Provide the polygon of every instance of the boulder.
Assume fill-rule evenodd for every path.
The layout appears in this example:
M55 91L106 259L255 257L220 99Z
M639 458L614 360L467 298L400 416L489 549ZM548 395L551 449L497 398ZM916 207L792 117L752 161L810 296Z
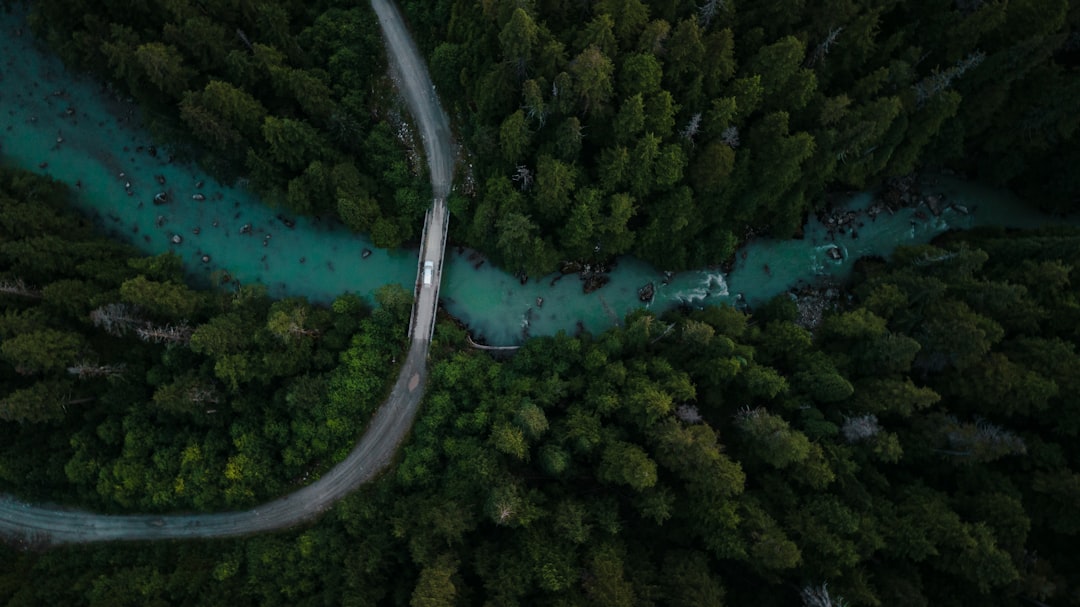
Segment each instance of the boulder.
M655 295L655 286L653 282L650 282L638 289L638 295L639 301L646 303L650 303L653 299Z

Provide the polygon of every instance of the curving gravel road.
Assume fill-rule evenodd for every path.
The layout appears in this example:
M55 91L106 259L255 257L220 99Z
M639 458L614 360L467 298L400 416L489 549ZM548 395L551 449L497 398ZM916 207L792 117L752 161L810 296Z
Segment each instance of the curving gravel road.
M401 91L421 133L428 162L434 197L443 200L449 193L453 170L453 147L448 118L439 103L434 86L428 74L427 69L411 37L395 4L390 0L372 0L372 6L379 20L388 49L392 68L397 74Z
M410 336L411 346L393 390L371 420L366 431L347 458L310 485L291 494L246 511L209 514L143 515L101 515L80 510L25 503L0 494L0 533L10 539L41 545L105 541L238 536L286 528L317 517L334 503L374 477L389 465L400 443L412 425L425 390L430 332L437 305L437 274L435 288L419 289L414 305L415 326ZM438 101L425 66L394 4L389 0L372 0L401 90L422 134L435 198L427 229L429 234L444 234L448 217L443 202L452 182L453 146L447 118ZM441 275L443 240L433 236L421 244L421 259L434 260Z

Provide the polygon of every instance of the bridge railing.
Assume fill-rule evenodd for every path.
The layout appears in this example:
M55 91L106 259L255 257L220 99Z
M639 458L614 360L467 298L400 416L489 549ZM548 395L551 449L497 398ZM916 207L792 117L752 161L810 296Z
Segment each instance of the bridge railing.
M433 205L431 212L434 214L437 213L441 220L442 227L439 245L440 254L438 267L435 274L439 278L433 286L433 292L434 300L431 324L428 331L428 336L429 342L433 337L433 335L443 275L443 267L445 263L446 255L446 245L449 221L448 211L446 207L444 199L438 198Z
M412 339L414 334L415 323L421 291L423 265L425 254L426 236L429 224L432 218L433 205L426 212L420 241L421 245L418 258L416 279L414 282L414 304L411 312L408 331L409 338Z

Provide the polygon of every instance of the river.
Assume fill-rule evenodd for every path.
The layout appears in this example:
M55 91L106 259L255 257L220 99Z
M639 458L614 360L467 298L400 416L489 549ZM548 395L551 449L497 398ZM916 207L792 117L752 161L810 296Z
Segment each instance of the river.
M369 297L381 285L398 282L411 291L417 265L416 249L382 250L333 221L284 216L241 187L219 183L192 163L170 162L166 143L154 141L139 124L138 110L101 83L68 70L30 35L22 13L0 14L0 162L45 174L73 186L75 205L96 220L109 233L151 254L173 251L181 256L192 282L206 284L214 271L225 271L243 283L264 283L275 297L302 295L316 302L326 302L348 290ZM492 344L519 344L526 328L530 335L547 335L584 328L598 333L641 306L637 290L651 281L657 289L650 307L657 312L683 304L697 306L736 302L741 293L751 305L821 276L846 278L858 256L886 255L898 245L925 242L948 228L992 224L1031 228L1055 220L1028 210L1006 192L943 176L930 191L944 194L948 206L939 217L913 208L862 220L857 239L849 232L831 238L825 225L811 218L801 240L780 241L756 239L739 251L730 273L714 268L676 273L667 278L661 271L631 257L619 258L606 287L585 295L578 277L553 275L530 279L526 284L486 262L473 251L448 248L441 291L444 308L471 328L473 335ZM870 193L858 193L843 202L852 209L864 208L872 201ZM155 206L154 196L166 191L170 202ZM828 249L840 247L843 259L832 259Z

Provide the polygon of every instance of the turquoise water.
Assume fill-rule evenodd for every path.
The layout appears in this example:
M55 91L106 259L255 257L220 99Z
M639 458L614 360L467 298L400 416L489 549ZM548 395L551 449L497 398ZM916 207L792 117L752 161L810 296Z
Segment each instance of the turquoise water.
M106 230L152 254L171 250L181 256L193 281L208 278L213 271L225 270L242 283L263 282L274 296L303 295L322 303L347 290L367 296L384 283L412 284L418 252L379 250L364 236L352 234L336 222L284 216L296 226L291 229L277 217L281 212L267 207L245 189L221 184L193 165L170 161L164 143L154 141L139 127L136 108L93 80L68 72L57 59L36 45L20 15L4 15L0 23L0 148L5 163L52 176L75 187L75 204L94 216ZM158 206L153 201L158 192L166 192L169 202ZM367 259L361 259L364 248L373 252ZM205 197L205 202L192 199L196 194ZM156 155L150 154L156 142Z
M415 280L418 250L379 250L363 235L352 234L334 221L284 217L296 224L291 228L247 190L217 182L196 166L170 161L166 143L152 141L139 124L136 108L96 81L70 72L31 37L22 15L0 15L0 154L4 163L48 175L74 186L76 205L95 218L106 231L153 254L171 250L182 257L191 280L204 283L214 271L224 271L243 283L264 283L273 296L301 295L322 303L347 290L369 297L381 284L398 283L410 288ZM729 275L713 268L674 274L665 285L663 272L632 258L620 258L607 286L587 296L577 275L540 277L521 285L517 279L485 262L470 250L448 250L441 291L445 309L471 327L474 336L493 344L518 343L524 335L552 335L559 331L604 330L640 306L637 289L652 281L657 291L650 307L658 312L682 304L696 306L735 302L741 293L751 305L821 276L848 277L854 260L864 255L887 255L896 245L925 242L948 228L990 224L1033 227L1054 221L1025 209L1008 193L945 177L928 191L945 193L947 202L967 207L969 215L948 208L938 217L911 209L864 219L856 240L846 233L830 239L825 226L812 218L801 241L755 240L741 250ZM861 192L845 203L854 209L868 206L871 196ZM827 251L837 245L844 253L842 260L832 260ZM156 206L153 198L164 191L169 202Z
M663 273L639 260L624 257L619 260L608 285L593 294L583 295L580 280L572 274L551 285L552 275L520 285L517 280L487 263L475 271L467 258L454 252L448 259L451 270L444 276L443 293L446 308L495 344L517 342L527 321L532 335L549 335L561 330L574 332L578 320L589 330L605 329L630 311L642 306L637 297L638 288L652 281L657 290L650 308L658 312L681 305L700 306L724 303L737 304L740 293L750 305L764 301L799 284L828 276L840 281L850 276L856 258L871 255L887 256L897 245L924 243L948 229L995 224L1016 227L1037 227L1056 220L1027 210L1009 193L945 177L926 191L944 193L947 203L966 207L968 214L947 207L937 218L924 209L902 209L894 214L885 212L872 219L863 216L855 239L850 232L830 237L826 226L816 219L807 222L802 240L755 239L739 251L730 273L709 269L676 273L665 286ZM873 201L870 192L850 196L843 206L852 209L864 209ZM827 250L839 246L843 259L833 260ZM536 297L544 297L543 308L536 308Z

